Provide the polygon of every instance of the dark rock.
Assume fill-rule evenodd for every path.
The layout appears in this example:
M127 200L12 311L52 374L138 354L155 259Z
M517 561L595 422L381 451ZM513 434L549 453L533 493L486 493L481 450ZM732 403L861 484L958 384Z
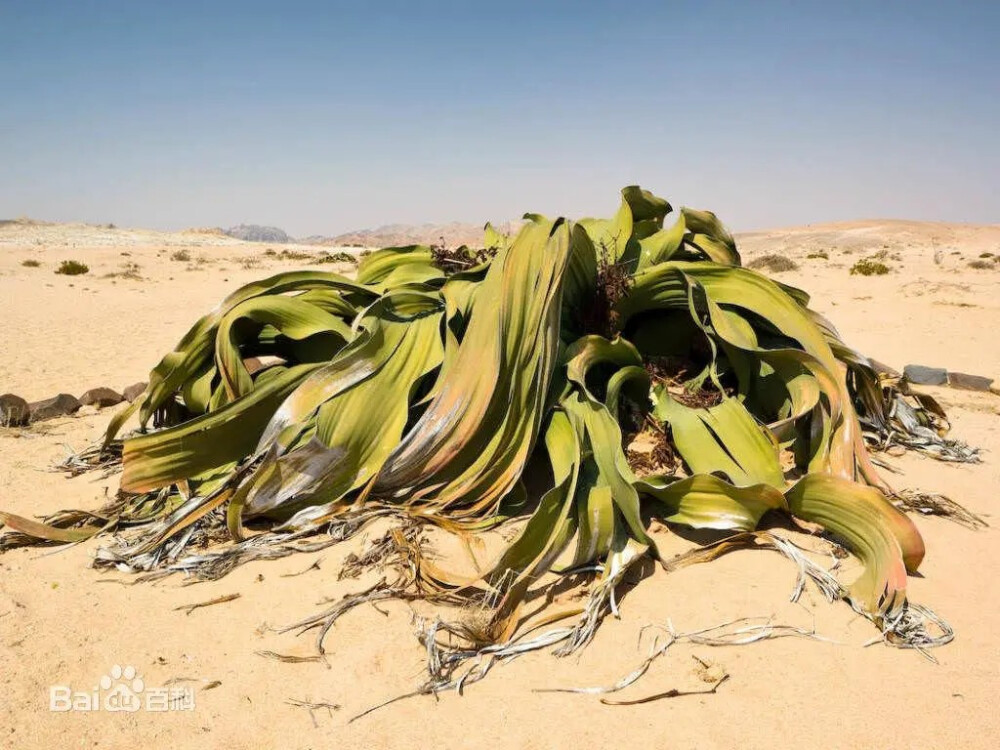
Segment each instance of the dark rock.
M64 393L52 398L29 404L30 416L32 422L42 421L62 416L71 415L81 408L82 404L74 396Z
M0 427L14 427L27 425L30 418L30 411L28 402L19 396L8 393L0 396Z
M948 372L943 368L936 368L910 364L904 367L903 373L906 380L912 383L922 385L943 385L947 383L948 379Z
M131 403L141 396L147 387L147 382L139 382L129 386L123 390L123 396L125 400Z
M98 408L104 408L116 405L123 402L125 400L122 395L110 388L106 387L98 387L86 391L80 398L80 403L85 406L95 406Z
M960 389L978 391L990 391L993 382L992 378L955 372L948 372L948 382L949 386Z

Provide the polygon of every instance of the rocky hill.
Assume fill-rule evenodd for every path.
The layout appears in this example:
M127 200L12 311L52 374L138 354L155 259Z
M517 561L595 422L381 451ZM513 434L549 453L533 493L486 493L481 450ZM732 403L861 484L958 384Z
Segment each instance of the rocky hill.
M483 242L483 224L452 222L444 224L434 224L430 223L418 225L391 224L372 229L357 230L331 237L321 236L313 236L297 240L303 244L330 246L386 247L417 244L432 245L442 244L450 248L462 245L481 246ZM517 221L498 224L496 229L509 234L516 232L523 222Z
M281 244L293 241L281 228L251 224L241 224L223 231L228 236L245 241L256 242L263 242L277 244Z

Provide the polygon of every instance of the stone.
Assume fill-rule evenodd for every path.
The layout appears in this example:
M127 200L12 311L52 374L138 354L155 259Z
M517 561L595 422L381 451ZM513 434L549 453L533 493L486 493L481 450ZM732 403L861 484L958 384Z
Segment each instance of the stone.
M948 372L943 368L936 368L911 364L904 367L903 375L905 379L911 383L921 385L945 385L948 380Z
M29 404L30 415L31 421L36 422L74 414L83 405L72 395L63 393L51 398Z
M948 372L948 383L951 387L965 390L982 391L989 391L993 382L992 378L981 376L957 372Z
M30 418L30 409L27 401L19 396L9 393L0 395L0 427L15 427L27 425Z
M146 389L148 384L145 382L139 382L125 388L122 393L125 400L132 403L142 395Z
M98 387L86 391L79 399L80 403L85 406L95 406L100 409L116 405L123 402L125 400L122 395L110 388L106 387Z

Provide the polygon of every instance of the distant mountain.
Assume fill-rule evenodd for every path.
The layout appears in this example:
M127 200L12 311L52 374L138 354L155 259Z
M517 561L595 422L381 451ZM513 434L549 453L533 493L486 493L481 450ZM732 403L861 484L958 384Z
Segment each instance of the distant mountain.
M358 230L331 237L317 235L299 239L299 243L329 246L388 247L419 244L428 245L442 244L452 249L461 245L482 246L484 237L484 225L467 223L452 222L445 224L427 224L417 225L395 224L386 225L373 229ZM500 231L509 234L515 233L524 222L503 222L494 226Z
M242 224L222 231L228 236L245 241L281 244L290 242L291 238L281 228L249 224Z

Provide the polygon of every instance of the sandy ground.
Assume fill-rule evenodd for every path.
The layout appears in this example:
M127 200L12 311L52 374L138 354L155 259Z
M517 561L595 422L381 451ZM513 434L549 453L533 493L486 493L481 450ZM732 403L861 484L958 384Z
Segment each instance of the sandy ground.
M246 565L221 581L187 586L178 578L144 586L88 568L96 543L56 551L16 550L0 558L0 747L324 747L612 747L623 743L653 747L987 748L998 745L1000 718L993 710L1000 683L1000 579L996 527L976 533L940 519L917 518L929 551L920 575L910 580L910 597L945 615L957 632L955 643L936 651L937 665L913 652L863 644L876 633L844 604L829 605L813 590L797 606L787 602L796 571L777 554L747 551L667 575L657 570L624 597L621 620L608 619L581 658L562 659L540 652L505 666L461 695L411 698L349 723L357 712L414 688L422 679L422 656L405 603L360 608L341 620L327 639L328 663L287 664L261 658L260 650L309 655L314 639L271 630L314 612L321 601L356 590L372 581L336 581L339 561L362 542L273 562ZM120 388L139 380L199 315L240 283L306 262L265 255L268 248L210 235L0 224L0 388L33 400L101 385ZM778 278L810 290L816 308L833 319L848 342L895 368L914 362L1000 377L1000 269L976 270L967 265L985 252L1000 253L1000 228L903 222L861 222L754 233L740 238L745 259L780 252L800 265ZM98 507L116 482L84 476L69 480L49 469L55 460L96 440L110 414L86 412L25 430L0 430L0 508L38 516L65 507ZM834 643L790 638L735 648L677 645L620 698L637 698L669 690L703 689L697 657L731 674L716 694L680 697L629 707L603 705L596 696L533 692L544 688L610 684L640 663L650 642L637 643L643 625L670 621L683 632L742 616L761 616L811 629ZM1000 472L1000 396L933 388L952 416L954 435L986 449L982 465L948 465L914 455L888 461L900 470L893 485L947 493L994 523ZM90 691L115 664L136 667L148 690L169 685L193 690L194 709L168 712L49 712L50 685ZM892 273L881 277L849 276L853 261L883 250ZM86 261L90 274L68 278L52 273L60 260ZM230 594L241 598L187 614L174 608ZM676 536L659 535L668 554L690 546ZM310 711L290 704L295 699L340 706ZM192 260L171 260L182 249ZM805 258L822 249L830 258Z

